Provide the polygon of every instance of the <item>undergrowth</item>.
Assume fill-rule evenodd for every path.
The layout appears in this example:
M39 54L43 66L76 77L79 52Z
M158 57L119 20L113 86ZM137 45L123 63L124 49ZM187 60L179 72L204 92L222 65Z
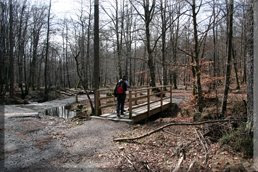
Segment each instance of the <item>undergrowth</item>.
M240 125L242 126L236 129L237 130L232 130L231 132L226 134L220 139L220 143L223 145L229 145L234 151L243 153L243 155L247 158L251 158L253 155L253 133L246 132L245 125Z

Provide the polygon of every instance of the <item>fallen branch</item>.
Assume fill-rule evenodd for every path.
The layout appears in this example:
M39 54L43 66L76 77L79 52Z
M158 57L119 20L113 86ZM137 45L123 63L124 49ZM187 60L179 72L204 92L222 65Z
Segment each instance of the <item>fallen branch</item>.
M57 93L62 94L68 96L73 96L74 94L62 91L56 90Z
M195 164L196 162L197 164L196 160L193 160L189 166L188 170L186 171L188 172L195 171L193 170L192 170Z
M28 115L18 116L14 116L8 117L11 119L17 119L30 118L37 118L41 119L41 118L38 114L36 115Z
M205 151L205 165L207 165L209 156L208 155L208 148L207 143L204 137L199 131L195 129L196 135L197 135L199 140L203 147Z
M168 131L164 129L162 130L165 134L166 133L178 138L181 138L183 136L179 136L174 133Z
M199 132L195 129L196 134L199 140L205 151L206 153L208 150L208 149L204 143L204 142L201 137Z
M120 142L125 141L130 141L140 139L145 137L162 130L167 127L174 126L179 126L177 125L184 126L191 126L207 124L212 123L219 123L217 122L221 123L226 122L237 121L239 120L230 120L226 119L228 120L214 120L198 122L190 123L170 123L160 127L154 130L142 135L130 138L117 138L112 141L116 141Z
M131 164L135 171L138 171L134 164L130 159L129 157L123 154L121 154L124 158L125 156L126 161L127 160L129 164Z
M176 166L172 172L178 172L180 169L180 167L184 159L184 155L182 153L181 155Z

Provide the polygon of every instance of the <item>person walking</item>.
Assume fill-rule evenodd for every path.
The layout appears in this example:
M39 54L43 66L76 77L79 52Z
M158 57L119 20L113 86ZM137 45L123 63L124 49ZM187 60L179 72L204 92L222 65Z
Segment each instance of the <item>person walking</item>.
M114 92L115 97L117 97L117 105L116 109L117 113L117 116L120 117L120 113L122 115L124 115L124 105L126 97L126 92L129 87L130 87L128 82L127 80L127 76L123 76L123 78L119 80L115 87Z

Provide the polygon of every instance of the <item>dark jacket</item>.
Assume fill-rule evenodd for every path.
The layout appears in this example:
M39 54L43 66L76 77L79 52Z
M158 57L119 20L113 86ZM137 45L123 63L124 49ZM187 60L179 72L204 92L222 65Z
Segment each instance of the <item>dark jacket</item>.
M123 88L123 94L121 95L125 95L127 90L127 86L128 87L126 83L124 82L126 81L120 80L116 85L115 89L114 90L114 95L117 96L118 95L117 92L117 87L121 84Z

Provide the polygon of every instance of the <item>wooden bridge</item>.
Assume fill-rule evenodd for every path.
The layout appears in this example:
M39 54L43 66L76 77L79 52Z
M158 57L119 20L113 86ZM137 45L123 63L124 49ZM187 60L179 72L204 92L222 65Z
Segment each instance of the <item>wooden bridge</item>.
M128 89L125 104L125 108L126 112L119 118L117 117L116 108L116 99L113 95L113 89L100 89L96 91L95 98L96 98L95 111L96 116L93 116L93 118L103 119L107 119L117 121L122 121L126 122L133 123L146 119L154 115L167 109L171 106L172 102L172 86L171 85L167 86L149 87L138 89Z

